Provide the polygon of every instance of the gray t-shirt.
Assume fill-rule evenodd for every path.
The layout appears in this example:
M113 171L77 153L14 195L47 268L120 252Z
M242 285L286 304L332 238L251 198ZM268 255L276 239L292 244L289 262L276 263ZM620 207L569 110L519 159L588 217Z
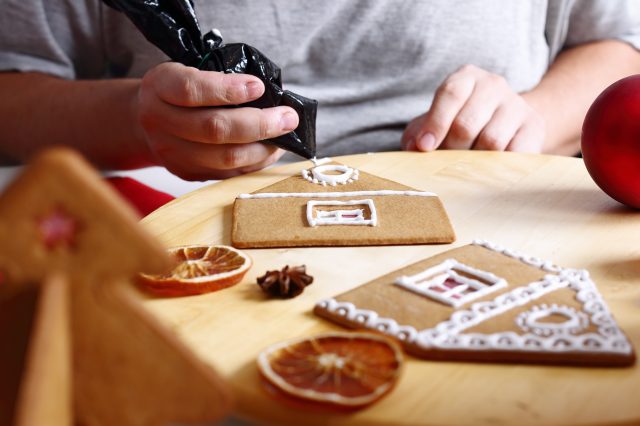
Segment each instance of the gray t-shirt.
M317 129L319 156L398 149L402 132L408 121L428 109L435 90L445 77L464 64L470 63L505 77L513 89L519 92L534 88L559 50L590 41L609 38L621 39L640 49L640 1L632 0L331 0L194 0L202 31L218 28L227 42L245 42L259 49L282 68L284 87L319 101ZM125 17L105 6L98 0L3 0L3 12L0 16L0 70L39 71L68 79L94 79L110 77L140 77L151 67L167 59L162 52L148 43Z

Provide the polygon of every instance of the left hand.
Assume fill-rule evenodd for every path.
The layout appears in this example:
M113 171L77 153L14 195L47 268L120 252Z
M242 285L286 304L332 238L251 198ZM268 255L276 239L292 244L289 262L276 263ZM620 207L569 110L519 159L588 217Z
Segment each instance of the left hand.
M430 109L410 122L404 132L401 143L404 150L431 151L437 149L464 149L531 152L541 152L545 137L545 122L541 115L528 104L524 97L513 91L504 78L472 65L465 65L445 79L436 92Z

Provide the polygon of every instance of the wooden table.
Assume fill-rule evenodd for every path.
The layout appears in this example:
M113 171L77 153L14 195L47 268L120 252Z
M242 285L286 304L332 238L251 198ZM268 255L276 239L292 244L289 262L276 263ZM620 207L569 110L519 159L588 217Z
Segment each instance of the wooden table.
M588 269L623 330L628 334L637 351L640 347L640 212L627 209L608 197L593 183L580 159L526 154L455 151L441 151L430 153L385 153L340 157L340 162L419 189L436 192L442 198L459 239L452 245L342 248L268 249L248 250L255 263L241 284L220 292L201 296L170 299L149 299L145 305L183 338L190 347L229 380L236 394L238 415L271 424L400 425L517 424L521 425L608 424L640 424L640 368L608 369L432 362L410 358L398 385L389 395L370 407L352 414L301 411L272 398L261 386L255 360L260 349L282 340L339 328L311 314L312 307L318 300L341 293L385 273L475 239L483 239L568 267ZM225 181L190 193L145 218L142 224L168 245L199 243L229 243L232 205L236 194L248 193L296 173L311 163L296 163ZM315 281L300 297L290 300L267 300L255 283L256 275L288 265L306 264Z

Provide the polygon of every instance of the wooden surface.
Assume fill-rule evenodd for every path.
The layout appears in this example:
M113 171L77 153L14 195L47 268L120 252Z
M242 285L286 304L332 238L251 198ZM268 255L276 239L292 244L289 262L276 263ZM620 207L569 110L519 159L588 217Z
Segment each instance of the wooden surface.
M555 425L572 424L640 424L640 368L617 369L432 362L410 358L397 387L386 397L369 408L350 414L302 410L275 399L262 388L254 359L262 348L281 340L339 328L310 313L317 300L336 295L386 273L432 255L479 238L568 267L588 269L620 325L638 350L640 340L640 212L627 209L605 195L592 181L580 159L526 154L441 151L427 154L403 153L371 154L336 158L343 163L419 189L438 193L448 211L458 239L450 245L331 248L264 249L247 251L255 263L241 284L215 294L172 299L147 299L145 306L179 334L200 357L212 365L232 383L237 399L238 415L271 424L432 425L483 424ZM251 192L311 166L307 162L287 165L205 187L172 202L144 219L143 224L166 244L229 243L232 203L237 194ZM316 281L298 298L283 301L266 299L255 283L256 276L285 265L305 264Z

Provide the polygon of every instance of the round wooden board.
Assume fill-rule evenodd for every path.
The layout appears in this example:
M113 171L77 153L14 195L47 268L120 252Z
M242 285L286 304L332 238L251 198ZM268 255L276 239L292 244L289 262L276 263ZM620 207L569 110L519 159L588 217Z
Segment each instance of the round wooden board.
M389 272L448 249L484 239L523 253L554 261L561 266L588 269L620 325L638 349L640 341L640 212L628 210L604 194L592 181L580 159L526 154L461 151L439 151L425 154L397 152L340 157L335 160L418 189L436 192L443 202L457 234L457 241L451 245L275 249L246 250L255 263L241 284L217 293L192 297L146 300L145 305L180 335L194 351L229 380L237 396L237 415L269 424L400 425L517 424L521 425L636 424L640 423L640 368L618 369L434 362L407 357L406 367L396 388L378 403L351 414L304 409L275 398L262 386L255 360L258 353L268 345L287 339L340 328L311 314L315 302L343 292ZM232 206L237 194L251 192L297 173L310 162L291 164L232 179L190 193L151 214L141 222L167 245L202 243L229 243ZM300 296L291 300L266 299L254 279L268 270L304 263L316 281Z

